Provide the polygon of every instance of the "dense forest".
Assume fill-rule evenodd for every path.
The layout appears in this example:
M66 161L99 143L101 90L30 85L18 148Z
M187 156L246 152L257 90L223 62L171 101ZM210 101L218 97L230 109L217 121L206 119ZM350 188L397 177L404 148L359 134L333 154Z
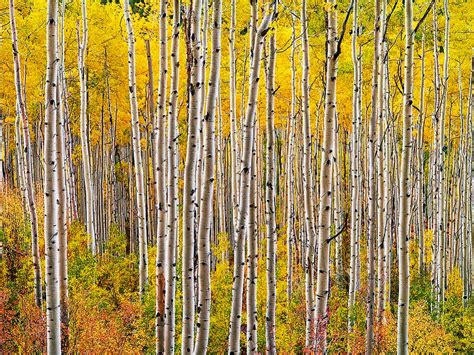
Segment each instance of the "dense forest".
M53 0L0 0L0 313L0 353L191 353L195 354L358 353L474 353L473 241L474 223L474 1L468 0Z

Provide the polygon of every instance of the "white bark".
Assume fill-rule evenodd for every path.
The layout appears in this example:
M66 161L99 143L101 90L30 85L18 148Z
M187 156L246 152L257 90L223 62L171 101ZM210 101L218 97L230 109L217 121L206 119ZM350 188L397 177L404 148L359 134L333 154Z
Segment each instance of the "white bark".
M165 288L165 268L172 267L168 264L165 265L166 225L166 213L165 168L166 161L165 156L165 140L166 118L167 114L166 105L167 75L168 66L167 57L167 0L160 0L159 25L160 58L159 65L159 71L160 75L158 92L157 109L153 125L154 126L153 141L153 155L155 191L155 210L157 214L157 250L155 263L156 273L156 352L161 354L163 351L170 352L172 348L173 329L165 326L165 314L168 310L165 307L165 299L166 295ZM165 335L165 327L167 331Z
M146 210L143 172L142 153L140 142L140 133L138 107L136 93L135 56L135 38L132 25L132 21L130 13L129 0L124 0L124 15L127 28L128 46L128 61L129 83L129 91L132 134L132 143L136 189L136 197L138 228L139 256L139 289L140 297L143 298L148 282L147 267L148 263L147 249Z
M14 72L17 108L17 115L21 118L22 136L23 146L21 147L22 155L24 158L24 167L23 167L29 215L31 231L31 248L34 273L34 279L35 301L37 306L41 308L42 302L42 287L41 264L38 237L38 226L35 196L35 188L32 173L32 153L29 129L29 121L23 96L23 90L20 69L20 61L18 49L18 43L14 7L14 0L9 0L9 7L12 41L12 45L14 68ZM2 166L0 166L0 171L1 179L3 179L3 153L0 157L2 160ZM3 138L0 141L3 150Z
M244 259L244 249L245 235L248 219L250 195L250 176L252 169L252 150L254 143L255 129L254 124L258 93L259 72L262 47L264 38L274 17L275 12L269 12L262 21L256 33L255 44L252 52L253 54L249 83L249 91L247 111L245 116L243 145L242 149L241 172L239 198L239 204L240 208L238 221L235 232L234 270L232 294L232 302L230 322L229 347L229 354L236 354L240 352L240 332L242 304L243 283L244 279L243 274L245 262Z
M59 245L58 234L57 175L56 147L57 103L56 99L57 91L57 70L58 60L57 56L58 40L57 32L58 4L56 0L48 0L47 26L46 31L47 63L45 97L44 159L45 163L44 179L44 225L45 247L45 270L46 292L47 354L61 354L60 304L58 245Z
M81 141L82 156L83 170L85 189L86 228L87 232L91 238L90 245L92 254L95 255L97 247L97 240L94 209L94 189L92 177L92 165L90 156L89 137L87 118L87 106L88 102L87 97L87 76L85 64L85 58L88 42L87 8L85 0L81 0L82 18L82 39L80 39L78 27L78 43L79 47L78 54L78 66L80 81L80 119Z
M302 104L301 108L303 123L303 161L302 174L303 186L304 214L306 235L305 246L307 244L304 265L305 272L306 304L306 334L305 345L308 349L315 339L314 289L314 264L315 238L313 206L311 192L312 185L311 162L310 116L309 95L309 58L308 27L306 4L306 0L302 0L301 11L302 41Z
M276 220L275 171L274 124L274 86L275 76L276 44L275 33L272 33L269 42L269 54L266 85L267 93L267 109L266 132L267 141L266 164L266 187L265 191L266 221L266 230L267 236L266 245L267 253L266 257L267 285L266 316L265 314L266 326L266 354L276 354L276 342L275 338L276 326L275 311L276 313L276 257L277 239Z
M353 7L352 44L353 78L353 89L352 104L353 110L352 114L351 155L351 209L350 254L349 291L348 306L349 310L348 327L350 332L354 322L352 308L355 304L357 287L356 282L357 256L357 252L358 236L360 232L358 227L360 215L359 176L360 173L358 168L360 156L359 141L359 123L361 116L359 101L359 93L361 89L359 85L359 63L360 59L357 53L358 21L358 0L354 0Z
M169 346L165 342L165 348L169 349L172 354L174 350L175 327L176 265L176 250L178 227L178 167L179 163L178 156L178 126L177 118L178 116L177 107L179 76L179 44L180 22L180 0L174 0L173 17L172 43L171 48L171 81L169 101L168 124L168 154L167 158L168 168L167 174L168 182L167 212L166 216L167 220L167 241L165 259L166 257L166 273L165 278L166 282L165 303L165 332L168 336Z
M404 95L403 130L402 155L400 181L400 198L398 246L399 276L398 320L397 354L408 354L408 322L409 300L410 276L409 271L409 248L410 232L409 228L410 210L410 178L409 173L410 159L410 155L412 147L412 133L411 129L412 121L413 95L413 63L414 41L414 33L412 27L413 17L412 6L412 2L405 2L405 33L406 37L405 48L405 72Z
M221 12L222 0L214 0L213 17L212 48L212 60L206 109L208 109L202 123L204 135L203 152L203 166L204 170L203 183L200 206L199 220L198 243L199 302L198 307L197 339L194 351L195 354L203 354L207 352L209 335L210 321L211 292L210 287L210 250L211 220L213 213L213 203L215 172L215 111L220 79L221 45Z
M201 119L201 90L203 90L202 76L201 23L202 0L194 0L191 7L190 18L191 23L189 37L191 41L190 45L191 55L190 62L191 69L189 87L188 132L186 156L184 171L183 208L183 236L182 267L183 297L182 352L184 354L193 352L194 340L194 281L194 251L195 225L194 220L195 210L195 206L197 202L196 167L196 162L198 146L199 123Z
M380 10L381 0L375 0L374 13L374 57L372 77L371 113L368 131L368 165L369 163L368 176L369 193L368 200L368 232L367 236L368 252L368 278L367 311L366 353L371 354L374 340L374 304L375 294L375 254L374 245L377 232L377 222L376 218L377 204L376 177L376 135L376 128L378 101L378 87L379 68L380 52L381 20L381 12Z
M336 158L334 150L334 133L336 117L336 90L337 68L337 19L336 0L328 0L327 3L330 7L328 11L327 34L326 73L326 83L323 138L320 171L319 220L318 221L318 255L316 295L316 351L326 352L326 347L327 325L329 320L328 315L329 277L329 245L330 241L332 202L333 192L332 180L333 166Z

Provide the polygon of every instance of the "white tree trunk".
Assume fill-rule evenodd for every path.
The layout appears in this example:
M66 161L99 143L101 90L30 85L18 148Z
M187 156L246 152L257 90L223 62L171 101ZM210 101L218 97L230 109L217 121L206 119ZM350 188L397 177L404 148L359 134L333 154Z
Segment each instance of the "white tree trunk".
M48 0L47 30L47 63L45 97L44 162L45 160L44 183L44 220L45 254L46 306L47 340L47 354L61 354L60 303L58 245L58 217L57 192L58 186L57 181L56 140L55 136L57 123L57 67L59 62L57 57L58 39L57 33L58 5L57 0Z
M167 263L165 267L166 223L166 213L165 168L166 164L165 151L165 140L166 118L167 114L166 105L167 75L168 66L167 59L167 0L160 0L159 25L160 58L159 65L159 71L160 75L158 92L157 111L154 122L153 145L153 155L155 191L155 210L157 214L157 250L155 263L156 273L156 349L157 353L170 352L171 350L170 346L173 338L173 329L165 326L165 299L166 295L165 288L165 268L171 267ZM167 331L165 335L165 327Z
M256 33L255 44L252 52L253 56L249 81L249 91L247 111L245 116L243 145L242 149L241 172L239 198L239 216L235 231L234 270L232 294L232 302L230 322L229 347L228 348L229 353L236 354L240 352L240 341L243 285L244 277L244 250L245 234L248 220L250 192L250 176L252 169L252 151L254 143L255 129L254 124L258 93L259 72L262 47L264 38L274 17L275 13L272 11L266 15Z
M220 79L221 45L221 12L222 0L214 0L213 17L212 50L212 59L206 108L207 110L206 114L202 121L203 133L204 140L203 145L203 166L204 170L203 183L200 206L198 240L198 262L199 284L198 321L197 325L196 344L194 350L194 354L203 354L207 352L209 335L210 321L211 290L210 287L210 252L211 221L213 214L213 204L215 173L215 111Z
M17 107L18 110L17 115L21 118L22 136L23 146L21 150L24 158L24 175L25 181L31 232L31 248L34 273L34 279L35 301L37 306L41 308L42 302L42 287L41 264L38 237L38 226L35 197L35 190L32 173L32 156L31 143L29 129L29 121L23 96L23 90L20 71L20 61L18 49L18 43L14 7L14 0L9 0L9 7L12 41L12 45L14 68L14 72ZM3 153L0 157L2 160L2 166L0 166L0 171L1 179L3 179ZM3 138L0 141L3 149Z
M276 42L275 33L273 32L269 41L269 54L266 85L267 95L267 110L266 131L267 143L266 150L266 181L265 196L266 204L266 229L267 237L266 243L267 253L266 257L267 287L266 314L265 318L266 322L266 354L276 354L276 342L275 338L276 326L275 311L276 313L276 257L277 239L276 220L275 171L275 162L274 133L275 129L274 122L274 97L275 93L274 89L275 73L276 49Z
M87 48L88 40L87 9L85 0L81 0L82 16L82 39L80 39L79 32L79 23L77 31L79 49L78 52L78 66L80 81L80 120L81 142L83 170L85 189L86 230L91 239L90 244L92 254L95 255L97 247L97 240L94 209L94 189L91 171L92 167L90 155L89 139L87 111L87 76L85 64L85 57Z
M302 0L301 11L302 41L302 104L301 104L303 132L303 164L302 171L303 189L304 213L306 236L304 243L306 252L304 264L305 274L306 314L306 334L305 345L308 349L315 340L314 283L314 263L315 241L314 218L314 212L311 193L312 184L311 161L310 117L309 88L309 58L308 27L306 4L306 0Z
M412 27L413 17L412 6L412 2L405 2L405 33L406 37L405 48L405 72L404 95L403 130L402 155L400 181L400 198L398 246L399 276L398 320L398 341L397 350L398 354L408 354L408 321L410 280L409 271L409 248L410 232L409 228L410 210L410 178L409 173L410 159L410 155L412 147L412 135L411 131L412 121L413 93L413 64L414 42L414 33Z
M368 266L367 316L366 352L371 355L374 338L374 319L375 279L375 239L377 232L377 225L376 215L377 207L376 174L376 129L378 101L378 83L380 55L381 17L380 5L382 0L375 0L374 13L374 57L372 79L371 108L371 113L368 131L368 165L369 163L368 176L369 193L368 200L368 231L367 238L368 248L367 250Z
M165 333L167 335L165 343L165 347L172 354L175 349L175 328L176 264L176 250L178 227L178 167L179 163L178 156L178 124L177 120L178 116L177 107L179 76L179 44L180 22L180 0L174 0L171 57L171 81L169 105L168 126L168 154L167 158L168 168L167 174L168 180L167 217L167 237L166 252L165 256L166 260L166 273L165 278L166 282L165 303Z
M195 0L192 4L190 15L190 19L191 23L189 37L191 41L189 44L191 52L190 64L191 68L189 87L188 132L186 156L184 171L183 206L183 239L182 262L183 301L182 348L182 353L185 354L193 352L194 340L194 275L194 251L195 225L194 220L195 210L195 206L197 202L196 167L196 162L198 145L199 123L201 119L201 90L203 90L202 76L201 33L201 22L202 0Z
M129 0L124 0L124 15L127 28L128 42L128 60L129 82L130 111L131 115L132 137L132 143L134 166L136 189L137 216L138 222L139 258L139 292L142 299L147 287L148 281L147 267L148 263L147 248L146 210L142 156L142 151L140 143L140 133L138 107L136 93L135 56L135 40L129 6Z
M334 150L334 133L336 117L336 89L337 67L337 25L336 0L328 0L327 3L330 7L328 11L327 34L326 73L326 94L324 116L324 125L320 173L319 217L318 222L318 255L316 295L316 351L326 352L326 342L328 318L329 272L329 249L330 238L333 189L332 182L333 165L336 158Z
M348 329L350 332L354 323L354 318L352 308L355 304L357 287L356 280L357 258L357 247L359 231L358 227L360 215L359 177L360 173L358 169L360 156L359 141L359 122L361 119L361 114L359 104L359 93L361 89L359 85L359 64L360 58L357 53L358 21L358 0L354 0L353 7L352 46L353 76L353 89L352 104L353 110L352 114L351 155L351 209L350 254L349 289L348 306L349 310Z

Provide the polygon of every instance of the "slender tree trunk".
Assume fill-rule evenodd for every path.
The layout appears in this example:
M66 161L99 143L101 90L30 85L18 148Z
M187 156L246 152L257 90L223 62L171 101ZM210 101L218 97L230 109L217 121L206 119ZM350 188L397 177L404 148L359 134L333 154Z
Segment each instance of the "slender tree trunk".
M235 232L234 271L232 293L232 301L230 323L229 346L228 350L230 354L236 354L240 352L240 332L242 305L242 299L244 275L244 252L245 234L248 220L248 216L250 204L250 176L252 169L252 152L254 143L255 129L254 122L257 103L259 74L261 54L264 38L275 15L274 10L266 15L256 32L255 44L252 52L253 56L252 61L249 82L249 91L247 111L245 116L243 145L242 151L239 206L240 208L238 221Z
M379 107L378 112L377 141L377 205L377 295L377 322L380 323L384 316L384 308L385 304L384 299L385 293L384 280L385 254L384 250L385 244L385 232L386 210L385 206L386 182L384 179L384 161L386 158L384 154L385 130L386 128L384 104L385 78L384 79L385 44L385 37L386 25L385 21L386 13L386 1L382 0L381 21L381 32L379 48L380 49L378 83L378 103Z
M418 216L418 249L419 247L418 263L419 273L424 275L425 267L425 255L424 232L424 205L423 201L424 197L424 147L423 148L424 140L425 108L424 102L425 74L425 33L423 29L422 39L421 64L420 102L420 113L418 119L418 138L417 142L418 162L418 193L417 197L418 211L417 218Z
M165 169L166 160L165 157L165 140L166 118L167 114L166 105L167 75L168 66L167 57L167 12L168 0L160 0L159 31L160 53L159 69L160 75L158 92L157 111L153 124L154 128L153 139L153 153L155 192L155 198L157 218L157 251L155 263L156 273L156 334L157 338L156 349L157 353L168 352L172 351L171 344L174 343L171 339L174 335L173 328L166 328L165 323L165 278L166 212ZM168 331L165 334L165 327Z
M257 287L258 277L257 273L258 257L258 232L256 226L256 216L257 204L256 189L257 181L255 165L256 167L256 147L254 146L252 153L252 169L250 181L250 199L248 228L247 245L248 250L247 269L247 354L254 354L258 352L257 303Z
M295 242L295 208L294 204L295 182L294 163L295 155L294 151L295 141L296 109L296 71L295 62L296 42L295 19L296 15L292 15L292 35L291 64L292 75L291 86L291 109L289 126L287 161L286 167L287 185L287 268L287 294L288 304L291 303L292 296L293 274L293 245Z
M328 0L327 4L332 7L328 10L327 33L326 76L326 83L323 139L320 172L320 191L318 229L319 227L317 279L316 294L316 351L326 352L326 342L328 318L329 274L329 249L330 237L332 204L331 206L333 188L332 183L333 164L336 158L334 150L334 133L336 116L336 89L337 67L337 56L336 52L337 42L337 23L336 0Z
M397 350L398 354L408 354L408 319L410 278L409 273L409 248L410 232L409 228L410 210L410 178L409 173L410 159L410 155L412 147L412 134L411 130L412 120L413 94L413 64L414 42L414 32L412 28L413 17L412 6L412 2L405 2L405 33L406 37L405 46L405 73L404 96L403 129L402 155L400 181L400 199L398 245L399 279L398 318L398 341Z
M168 155L167 159L168 167L167 175L168 179L167 220L167 241L165 259L166 257L166 274L165 278L166 282L165 303L165 333L170 344L165 343L165 347L170 353L174 353L175 323L175 298L176 294L175 290L176 272L176 248L178 228L178 141L178 124L177 120L178 116L177 107L179 76L179 45L180 21L180 0L174 0L173 17L172 45L171 50L171 81L168 120Z
M210 290L210 250L211 220L213 213L213 204L215 169L215 111L220 79L221 43L221 8L222 4L221 0L214 0L213 7L212 60L206 109L206 114L202 121L204 143L203 154L204 159L203 164L204 171L202 192L201 197L199 218L198 245L199 296L198 311L198 323L194 353L197 354L202 354L207 352L209 334L210 322L211 288Z
M12 40L12 45L14 68L15 86L18 115L21 119L21 125L23 129L23 133L22 138L23 142L22 153L24 157L24 172L30 224L31 230L31 247L34 276L35 301L37 306L41 308L42 304L42 287L41 264L38 237L38 226L35 196L35 188L32 173L32 153L29 129L29 121L23 97L23 90L20 71L20 61L18 49L18 43L14 7L14 0L9 1L10 20ZM3 153L0 157L2 164L0 174L3 179ZM0 141L3 149L3 138Z
M123 10L127 28L128 40L128 59L129 81L129 89L132 135L132 143L136 189L137 216L138 222L139 265L139 293L142 300L148 283L147 264L148 266L147 247L146 212L143 169L142 156L142 152L140 144L140 134L138 108L136 93L135 56L135 38L132 25L132 20L130 15L129 0L124 0L124 6Z
M266 324L266 354L276 354L276 342L275 338L276 326L275 322L276 302L276 249L277 238L276 221L275 168L274 133L275 129L274 122L274 98L275 92L274 88L275 74L276 48L276 42L275 33L272 32L269 42L269 55L267 73L267 110L266 133L267 139L266 166L266 223L267 243L266 267L267 277Z
M358 169L360 156L359 155L359 123L361 114L359 104L359 93L361 89L359 85L359 64L360 58L357 53L358 21L358 0L354 0L353 7L352 45L353 76L352 117L352 131L351 138L352 142L351 151L351 211L350 254L349 292L348 305L349 309L348 330L351 331L354 323L354 318L352 308L355 304L357 287L356 282L357 254L357 248L359 229L358 229L360 209L359 207L360 203L359 188L359 171Z
M190 75L188 92L189 96L188 123L188 136L184 174L183 205L183 248L182 265L183 297L182 354L193 352L194 338L194 271L194 262L193 258L194 254L195 222L194 224L195 206L197 202L196 183L196 162L198 145L199 123L201 119L201 90L203 90L202 76L201 23L202 0L193 0L190 16L191 20L189 37L191 41L189 44L191 53L189 58L190 68Z
M229 85L230 93L230 105L229 109L230 121L231 167L231 188L232 210L232 226L236 226L238 215L239 203L238 198L239 194L238 187L239 182L238 180L239 172L238 161L240 157L239 150L239 146L237 134L236 103L236 64L235 41L236 6L235 1L237 0L231 0L231 21L229 37L229 44L230 68L229 72L230 76L230 81Z
M306 4L306 0L302 0L301 11L302 41L302 104L301 104L303 132L303 161L302 174L303 186L304 214L307 245L304 268L305 272L306 312L306 337L305 344L306 348L310 348L315 339L315 335L314 282L314 262L315 242L314 219L314 213L311 192L312 185L311 162L310 120L309 85L309 58L308 27Z
M374 334L374 318L375 268L375 252L374 247L377 231L376 218L377 202L376 179L376 167L375 163L376 155L376 129L378 101L378 82L380 54L381 22L381 0L375 0L374 13L374 57L372 79L371 108L371 114L368 133L368 150L369 157L368 161L369 167L369 191L368 222L368 232L367 236L368 250L368 280L367 303L367 321L366 344L366 353L371 354L373 350Z
M77 28L78 46L78 67L80 79L81 106L80 113L80 118L82 158L85 189L86 228L91 239L90 244L92 254L96 255L97 241L93 196L95 196L91 170L92 170L91 160L90 156L89 137L87 118L87 105L88 101L87 96L87 77L85 63L85 58L88 41L87 8L85 0L81 0L82 16L82 40L79 34L79 23Z

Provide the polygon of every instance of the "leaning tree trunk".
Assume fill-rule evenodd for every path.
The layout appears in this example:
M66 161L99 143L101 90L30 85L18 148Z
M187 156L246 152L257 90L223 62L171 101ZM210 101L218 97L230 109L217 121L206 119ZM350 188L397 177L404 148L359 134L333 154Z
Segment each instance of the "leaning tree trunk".
M159 70L160 74L157 105L158 110L153 123L154 130L153 137L153 154L155 198L155 210L157 214L157 248L155 264L156 274L156 318L155 322L156 328L156 353L169 352L173 336L173 329L165 326L165 299L166 295L165 288L165 249L166 239L165 235L166 229L166 202L165 179L165 140L166 118L167 114L166 105L167 73L167 10L168 0L160 0L159 30L160 52ZM165 327L167 331L165 334Z
M207 110L206 114L202 121L203 133L203 166L204 170L202 191L200 205L198 239L198 262L199 284L198 321L197 338L194 353L199 354L205 354L207 351L209 335L210 321L211 290L210 287L210 249L211 221L213 213L214 180L215 170L215 115L216 101L218 93L220 77L221 45L221 12L222 0L214 0L213 19L212 50L212 59L206 108Z
M326 353L326 342L328 318L329 274L329 249L331 227L332 197L332 179L333 167L336 157L334 150L334 133L335 125L336 103L337 53L337 23L336 0L328 0L327 4L332 7L328 10L327 32L326 81L324 125L320 171L320 186L319 215L318 226L319 230L318 237L318 256L316 296L316 351Z
M14 0L9 1L10 20L12 40L12 45L14 68L14 72L17 107L19 110L18 115L21 119L23 131L23 140L24 146L22 150L24 153L24 171L29 214L31 230L31 246L34 275L35 302L38 307L42 307L42 288L41 265L38 237L38 226L35 196L35 191L32 173L32 156L31 143L29 129L29 122L24 101L20 70L20 61L17 41L17 34L14 7ZM0 172L3 179L3 168ZM0 144L3 144L3 140L0 140ZM0 160L4 157L0 155Z
M140 133L138 107L136 93L135 56L135 40L129 6L129 0L124 0L124 15L127 27L128 41L128 59L129 81L129 92L131 117L133 154L136 191L137 214L138 224L139 258L139 291L142 301L148 282L147 267L148 263L147 250L146 210L144 184L142 156L140 141Z
M57 93L57 67L58 63L57 52L58 45L57 34L58 4L56 0L48 0L47 29L46 43L47 51L47 63L45 97L44 146L44 159L45 163L44 178L44 222L45 256L46 303L47 349L48 354L61 354L60 307L58 237L58 226L57 183L56 141L57 105L56 97Z
M410 178L409 174L410 156L412 145L411 127L412 123L413 91L413 63L414 41L414 32L412 28L413 17L412 8L412 2L409 1L405 3L405 33L406 37L405 48L405 78L404 91L403 136L399 199L400 197L399 221L398 226L399 230L398 237L399 283L398 314L398 343L397 350L398 354L408 354L408 326L409 292L410 283L409 274L409 246L410 232L409 228L410 210Z
M230 323L229 344L228 351L235 354L240 352L240 341L243 285L244 277L244 246L247 221L249 209L250 191L250 176L252 169L252 151L254 143L254 135L255 131L254 122L257 103L259 74L261 54L264 38L275 15L275 12L271 12L266 15L256 33L255 44L252 52L253 56L251 66L251 71L249 81L249 91L247 111L245 116L243 145L242 150L241 175L240 181L239 202L240 209L238 221L235 232L234 271L233 275L232 300Z

